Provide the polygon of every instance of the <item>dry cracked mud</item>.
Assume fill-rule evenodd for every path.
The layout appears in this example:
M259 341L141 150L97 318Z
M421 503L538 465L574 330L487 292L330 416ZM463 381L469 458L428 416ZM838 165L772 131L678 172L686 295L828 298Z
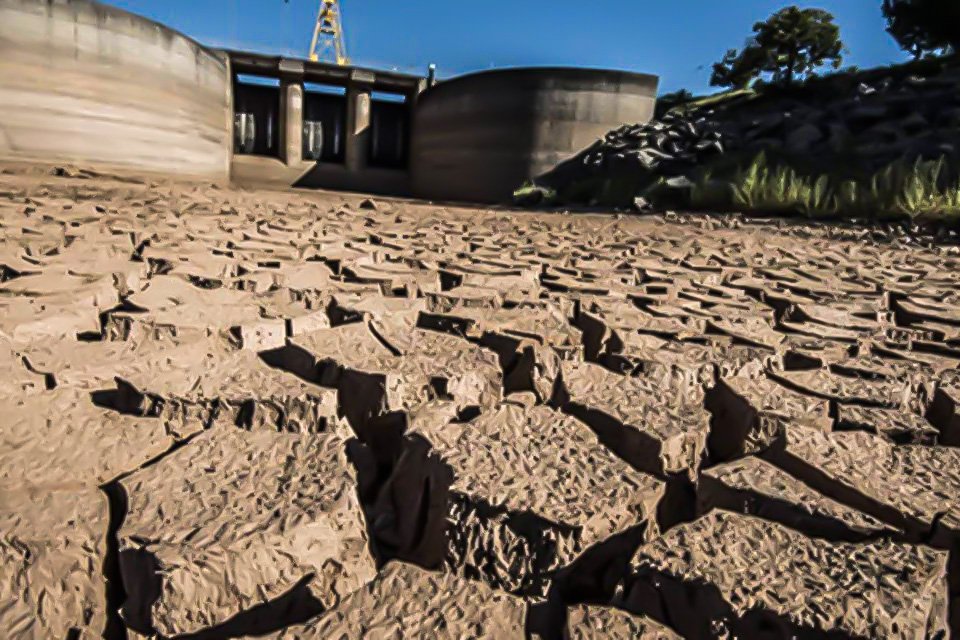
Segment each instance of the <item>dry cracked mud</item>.
M721 217L522 213L313 192L246 191L81 173L4 170L0 180L0 636L13 639L226 638L947 638L960 633L960 250L877 230Z

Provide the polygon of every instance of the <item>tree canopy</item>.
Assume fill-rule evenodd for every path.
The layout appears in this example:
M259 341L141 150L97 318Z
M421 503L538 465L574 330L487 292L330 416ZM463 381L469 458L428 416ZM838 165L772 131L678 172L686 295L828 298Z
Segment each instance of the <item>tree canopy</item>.
M742 88L748 86L767 73L775 84L789 85L805 78L828 66L838 70L841 66L844 46L841 40L839 27L835 24L833 15L821 9L802 9L792 6L780 10L765 21L756 23L753 28L754 34L741 51L729 50L721 62L714 65L711 82L713 86Z
M954 52L960 49L960 0L883 0L883 13L887 20L887 29L901 47L916 58L920 58L926 55Z
M757 47L749 44L740 53L735 49L729 49L721 61L713 65L713 72L710 85L715 86L737 88L745 88L752 84L761 74L765 65L765 53Z

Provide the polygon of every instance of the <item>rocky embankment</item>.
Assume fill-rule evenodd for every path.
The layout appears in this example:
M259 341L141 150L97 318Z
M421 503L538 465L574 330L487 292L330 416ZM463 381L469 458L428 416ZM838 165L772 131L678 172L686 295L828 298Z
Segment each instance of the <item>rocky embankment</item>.
M960 62L930 61L889 69L819 78L789 92L767 87L758 92L734 92L724 99L706 100L670 110L662 118L646 124L624 125L569 161L535 181L562 201L597 201L624 205L637 193L659 181L680 189L709 172L722 175L734 167L742 167L764 153L772 163L782 162L816 178L821 175L862 180L891 165L944 159L948 166L960 167ZM633 193L604 191L604 181L626 181Z
M64 171L55 176L0 175L0 636L14 640L49 638L525 638L942 638L960 631L960 260L955 248L921 247L859 230L765 225L727 219L516 214L304 193L249 192L117 181Z

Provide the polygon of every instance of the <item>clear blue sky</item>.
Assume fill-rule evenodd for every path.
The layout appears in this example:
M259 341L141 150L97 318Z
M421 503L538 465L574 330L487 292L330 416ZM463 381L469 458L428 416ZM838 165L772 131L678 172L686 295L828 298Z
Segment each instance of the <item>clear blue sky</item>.
M711 66L729 48L741 46L754 24L792 1L786 0L510 0L499 3L488 0L342 0L348 51L354 62L364 66L422 72L431 61L437 63L441 77L493 67L535 65L574 65L634 70L659 74L663 92L685 87L697 93L707 91ZM175 28L205 44L279 54L306 55L319 0L206 0L107 0L111 4L145 15ZM868 67L906 59L884 30L879 0L819 0L799 6L824 8L835 14L850 53L844 63Z

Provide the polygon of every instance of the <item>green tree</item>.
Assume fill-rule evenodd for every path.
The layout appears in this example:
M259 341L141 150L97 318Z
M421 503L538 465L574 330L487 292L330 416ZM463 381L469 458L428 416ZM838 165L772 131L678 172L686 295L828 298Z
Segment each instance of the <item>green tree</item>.
M835 24L833 15L821 9L802 9L792 6L780 10L765 21L756 23L753 28L754 33L741 52L730 50L722 61L716 64L711 82L714 86L729 87L746 87L765 74L769 74L773 82L788 86L799 80L805 79L825 67L839 69L842 64L844 46L841 40L839 27Z
M738 89L749 87L761 75L764 64L764 52L750 43L740 52L734 49L729 49L721 61L713 65L713 71L711 79L711 86L726 87Z
M960 3L956 0L883 0L883 13L887 21L887 30L903 49L918 59L927 55L950 53L960 50Z

